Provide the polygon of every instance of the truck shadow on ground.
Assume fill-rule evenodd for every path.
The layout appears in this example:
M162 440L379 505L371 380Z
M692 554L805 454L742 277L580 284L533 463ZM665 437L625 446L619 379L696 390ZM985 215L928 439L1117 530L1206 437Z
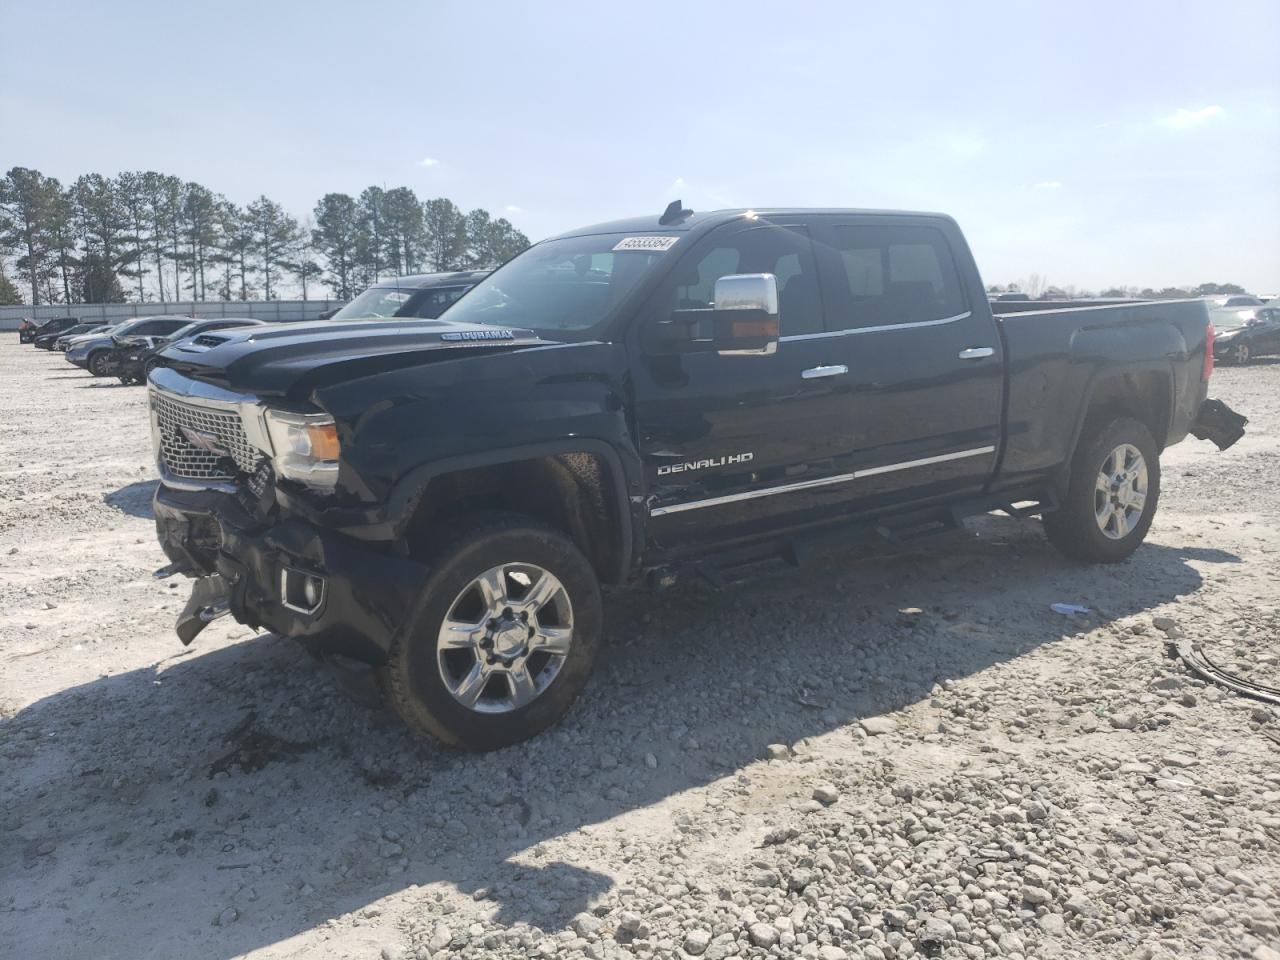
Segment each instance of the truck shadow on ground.
M107 493L102 497L105 504L120 510L130 516L153 520L153 500L160 481L154 479L134 482Z
M935 682L968 677L1075 633L1194 593L1202 579L1191 563L1239 563L1226 551L1147 545L1123 565L1090 568L1068 565L1044 543L1035 526L984 518L973 531L929 548L833 557L791 574L716 594L695 585L652 596L620 593L608 603L608 649L586 694L560 726L526 744L473 757L412 739L390 716L344 698L323 668L288 641L266 634L71 688L21 710L0 725L0 760L5 837L0 843L0 886L18 952L52 950L57 937L95 945L101 956L227 958L285 940L403 890L428 931L443 910L427 884L443 883L472 896L498 922L558 931L607 892L613 882L587 850L606 851L615 864L624 844L654 842L681 827L662 815L651 822L653 838L618 834L605 822L732 776L763 757L767 744L797 742L929 697ZM106 898L127 922L105 927L82 907ZM1078 620L1049 612L1052 601L1083 603L1095 612ZM144 484L133 484L126 500L142 503Z

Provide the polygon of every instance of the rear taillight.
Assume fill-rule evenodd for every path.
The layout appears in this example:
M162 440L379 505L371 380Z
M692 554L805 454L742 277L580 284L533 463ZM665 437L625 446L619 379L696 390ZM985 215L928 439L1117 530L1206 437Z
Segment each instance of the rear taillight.
M1211 320L1207 325L1206 333L1205 354L1202 371L1202 380L1206 382L1210 380L1214 367L1214 345L1216 334L1215 328Z

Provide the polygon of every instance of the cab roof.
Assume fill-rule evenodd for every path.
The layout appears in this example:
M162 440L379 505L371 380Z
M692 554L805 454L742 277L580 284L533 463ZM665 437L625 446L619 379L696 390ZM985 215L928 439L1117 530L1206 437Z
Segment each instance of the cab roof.
M386 289L423 289L432 287L456 285L460 283L475 283L489 274L489 270L473 270L409 275L379 280L369 288Z
M667 234L700 233L748 215L766 220L774 220L781 217L824 215L896 216L918 218L951 219L949 215L931 212L854 208L817 208L787 207L783 208L742 208L688 213L675 222L662 224L663 214L629 218L595 224L568 231L550 239L555 239L613 233L662 233Z

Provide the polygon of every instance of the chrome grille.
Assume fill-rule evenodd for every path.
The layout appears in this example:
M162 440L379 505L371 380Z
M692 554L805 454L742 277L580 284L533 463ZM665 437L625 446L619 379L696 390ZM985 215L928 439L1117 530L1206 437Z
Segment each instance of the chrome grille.
M205 406L171 397L158 390L152 390L152 401L159 443L159 453L166 470L175 477L193 480L221 481L234 480L237 473L253 474L265 456L249 442L238 411ZM196 446L182 432L183 427L215 439L217 447L227 451L226 456Z

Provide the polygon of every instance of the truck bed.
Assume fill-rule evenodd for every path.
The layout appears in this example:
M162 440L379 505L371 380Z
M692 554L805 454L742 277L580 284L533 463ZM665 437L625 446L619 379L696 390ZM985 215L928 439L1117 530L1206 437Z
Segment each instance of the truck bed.
M1152 399L1151 422L1166 426L1153 431L1161 448L1185 437L1208 388L1201 375L1207 342L1208 312L1204 300L1195 300L1073 304L1046 309L1041 303L1007 302L995 317L1008 361L1005 417L1007 439L999 470L999 485L1014 484L1024 477L1063 465L1083 423L1084 412L1096 394L1128 379L1137 380Z

